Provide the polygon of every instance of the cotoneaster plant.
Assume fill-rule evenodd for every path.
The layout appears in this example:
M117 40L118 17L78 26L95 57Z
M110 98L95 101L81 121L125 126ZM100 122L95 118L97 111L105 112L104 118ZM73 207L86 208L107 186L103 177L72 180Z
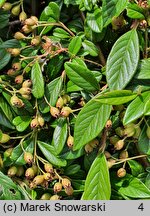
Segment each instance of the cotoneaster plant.
M77 199L86 200L150 199L150 176L149 172L150 158L150 118L150 77L149 73L150 63L150 45L149 41L150 23L150 1L140 1L118 0L108 1L104 0L78 1L65 0L47 1L39 3L27 0L13 1L0 0L0 130L0 197L3 201L8 199L55 200Z

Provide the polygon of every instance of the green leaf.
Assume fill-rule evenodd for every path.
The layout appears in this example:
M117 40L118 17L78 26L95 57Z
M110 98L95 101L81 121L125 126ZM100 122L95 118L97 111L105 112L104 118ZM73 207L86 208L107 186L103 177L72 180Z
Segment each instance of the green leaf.
M60 153L62 150L66 142L67 137L68 133L67 128L67 124L66 119L61 119L55 129L53 134L53 138L52 142L55 149L55 151L57 155L60 154Z
M94 13L87 13L86 18L87 25L88 25L91 30L97 33L98 33L102 32L103 26L102 14L101 9L97 8L98 9L95 9Z
M10 13L9 15L8 11L0 10L0 20L1 26L0 24L0 29L2 29L7 26L8 26L9 22Z
M138 64L139 56L139 45L138 36L136 30L135 31L134 29L129 31L120 37L115 43L112 48L107 60L106 69L106 75L108 83L109 86L111 90L122 89L129 83L133 76L136 70Z
M39 98L43 97L44 93L44 81L41 69L39 64L38 61L36 61L33 66L32 69L31 73L32 87L32 93L34 97L38 99Z
M54 2L50 2L48 6L48 7L45 8L45 12L46 16L49 16L53 18L57 21L59 21L60 11L59 6Z
M81 47L82 43L82 41L81 37L77 36L73 37L73 38L69 44L68 49L68 50L72 55L76 55L79 51Z
M90 55L96 57L94 56L98 56L98 50L94 43L90 42L92 41L84 40L82 43L82 45L85 51L87 51Z
M137 145L138 145L138 148L141 153L145 154L150 155L150 139L148 138L146 133L147 127L145 124L140 134ZM148 121L148 123L149 125L150 121Z
M132 91L128 90L112 90L114 91L103 93L101 93L97 95L96 96L94 99L96 101L104 104L117 105L123 104L129 102L129 101L134 99L137 95L137 93L132 93Z
M65 70L67 74L67 75L71 81L80 87L88 91L92 91L99 90L99 85L96 79L91 71L85 67L75 64L76 63L74 63L69 62L65 63Z
M62 158L66 159L67 160L72 160L76 159L80 157L85 153L84 148L80 148L79 150L75 151L73 151L69 149L66 150L68 151L62 152L61 157Z
M0 49L0 70L4 68L9 62L11 58L11 54L9 53L4 49Z
M143 182L141 182L138 178L131 176L133 175L127 174L125 177L120 180L120 177L119 179L114 176L113 177L113 181L114 181L112 186L114 187L115 186L118 192L122 194L123 195L133 198L140 199L150 198L150 191Z
M13 116L11 108L7 102L3 97L0 97L0 107L7 118L8 119L10 120L8 121L12 121L13 120Z
M13 39L9 40L8 40L0 44L0 49L13 48L19 48L20 47L20 43L17 41L19 40Z
M18 116L13 119L13 123L16 127L17 131L22 132L28 127L31 121L31 117L29 116Z
M142 59L140 63L140 65L138 69L138 71L135 75L135 78L140 79L144 79L145 80L150 79L150 75L149 71L150 65L150 58L146 59Z
M15 128L5 115L1 109L0 107L0 125L2 125L10 129L15 129Z
M94 100L94 98L88 102L83 108L78 115L75 123L74 136L74 144L73 149L75 150L79 149L93 139L101 132L105 125L110 115L111 110L111 106L109 105L101 104L98 102Z
M130 160L126 162L128 163L131 170L131 172L133 176L137 176L141 173L144 172L144 169L142 165L138 162L134 160Z
M129 3L127 7L127 16L133 19L143 19L141 20L145 19L145 16L143 15L144 11L141 7L134 3Z
M145 116L149 116L150 114L150 99L145 103L144 110L144 114Z
M110 24L113 17L116 16L116 17L120 15L120 14L126 7L128 3L128 0L112 0L114 1L107 0L103 0L102 7L102 12L103 22L103 26L105 27L109 24Z
M10 159L17 165L25 165L26 163L24 159L24 154L23 150L21 146L21 144L20 144L16 146L13 150L11 154ZM33 139L31 139L24 141L22 144L22 145L25 151L32 153L33 153L34 148L34 144Z
M145 92L138 96L129 104L127 108L124 116L123 123L125 125L130 123L139 118L143 115L144 115L144 107L146 103L150 98L150 92L148 91L146 92Z
M65 167L67 164L66 160L59 158L61 157L56 156L55 148L51 145L41 141L38 141L38 145L41 151L48 161L54 165L60 167Z
M59 28L55 28L53 32L53 35L58 38L63 39L69 39L71 37L69 33L63 29Z
M20 191L16 184L7 176L5 175L0 171L0 184L2 187L3 192L3 196L5 200L21 200L22 198Z
M109 175L106 158L105 158L104 154L99 154L96 158L92 164L90 169L86 178L84 192L81 199L84 200L109 200L110 198L111 193L111 189Z
M64 174L68 176L69 175L73 175L77 173L81 170L81 166L78 164L75 164L71 165L65 168L64 170Z

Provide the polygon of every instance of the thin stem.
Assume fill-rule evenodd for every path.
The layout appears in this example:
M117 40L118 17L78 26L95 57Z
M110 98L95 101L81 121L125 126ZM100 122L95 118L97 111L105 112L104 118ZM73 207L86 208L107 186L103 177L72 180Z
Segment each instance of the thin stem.
M115 163L114 165L120 164L125 162L126 161L127 161L140 158L145 157L147 157L147 155L138 155L140 156L135 156L130 158L122 159L124 160L120 159L119 158L119 162Z
M76 35L68 28L66 28L68 27L63 24L65 23L59 22L60 25L67 31L68 31L69 34L74 37Z
M36 162L36 158L37 146L37 138L38 132L36 130L34 138L34 153L33 162L35 163Z
M47 99L45 95L44 96L45 101L51 108L51 106Z
M57 175L60 180L64 179L57 173L56 169L54 169L54 173Z
M100 45L97 45L98 51L99 49L99 54L98 54L100 62L101 62L102 66L105 66L106 64L106 60L102 51Z

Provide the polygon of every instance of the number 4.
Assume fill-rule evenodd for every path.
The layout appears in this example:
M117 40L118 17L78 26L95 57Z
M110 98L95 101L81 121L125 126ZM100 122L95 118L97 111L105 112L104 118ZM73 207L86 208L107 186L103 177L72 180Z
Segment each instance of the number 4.
M143 211L144 210L143 203L141 203L138 208L139 210Z

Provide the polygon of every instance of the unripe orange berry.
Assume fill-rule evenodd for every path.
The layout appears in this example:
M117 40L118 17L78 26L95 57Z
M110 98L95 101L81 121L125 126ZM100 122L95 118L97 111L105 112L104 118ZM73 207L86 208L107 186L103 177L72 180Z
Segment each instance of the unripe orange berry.
M22 97L28 100L32 99L31 98L31 95L24 95L23 93Z
M3 10L6 11L10 10L12 8L12 4L8 2L5 2L2 7Z
M119 140L114 146L115 149L117 150L121 150L124 146L124 140Z
M11 51L11 55L13 55L15 57L20 55L20 49L18 48L13 48Z
M10 102L12 105L13 106L20 108L24 106L24 104L21 99L20 99L15 95L13 95L10 100Z
M8 170L7 175L10 177L12 177L16 175L17 171L17 167L15 166L11 166Z
M19 15L19 19L21 22L26 20L27 19L27 15L23 10Z
M56 195L52 195L54 196L51 196L50 200L60 200L60 196Z
M91 140L88 144L93 148L95 148L99 145L99 141L96 139Z
M45 180L48 181L49 181L53 178L52 177L50 173L44 173L44 175L43 175Z
M17 84L21 84L23 81L23 75L19 75L15 77L15 83Z
M107 159L111 158L111 154L107 151L105 151L104 154L106 158Z
M135 133L135 124L131 123L125 126L124 134L128 137L132 137Z
M36 25L38 21L37 17L33 16L31 16L31 17L25 20L25 25L31 26Z
M7 134L3 133L0 140L0 143L6 143L10 140L10 136Z
M33 31L32 27L27 25L25 25L22 27L22 31L27 34Z
M40 126L43 127L45 122L43 117L42 116L38 116L37 119Z
M31 164L33 161L33 157L32 153L28 152L25 152L24 155L24 159L26 163Z
M69 196L71 196L72 195L74 191L72 187L72 186L65 188L65 193Z
M69 113L72 113L72 109L69 107L66 106L62 108L61 111L61 116L66 117L67 117L71 114Z
M17 63L13 63L12 67L15 71L19 71L21 68L21 63L19 62L15 62Z
M28 168L25 172L25 177L28 179L33 179L35 177L35 173L33 168L32 167Z
M41 196L40 200L49 200L51 198L51 194L47 193L45 193Z
M29 87L27 88L31 87L32 83L33 82L29 79L27 80L26 80L22 83L22 87Z
M41 37L39 36L37 36L31 40L31 45L34 46L38 46L39 45L41 41Z
M20 32L16 32L14 36L15 39L20 40L27 38L25 36L25 35Z
M127 150L123 150L120 154L119 157L120 159L124 159L128 158L129 154L128 156L128 151Z
M44 167L45 171L49 173L53 173L54 172L52 164L48 163L46 163L45 165L44 163Z
M16 74L16 71L14 69L10 69L7 71L7 75L12 76Z
M62 97L59 97L56 103L56 107L60 109L63 107L64 103L64 101Z
M33 183L36 185L39 185L43 183L44 181L44 176L42 175L38 175L33 179Z
M19 89L19 93L23 95L26 95L24 94L29 95L31 94L31 88L25 87L23 87Z
M63 178L62 181L62 185L65 189L66 188L71 186L71 181L67 178Z
M53 117L57 118L60 114L60 112L58 108L54 107L51 106L50 108L50 112Z
M72 148L74 144L74 137L70 135L69 136L67 140L67 146L70 148Z
M37 128L39 125L38 119L36 118L35 118L31 121L30 125L32 129Z
M60 182L56 182L54 185L53 189L55 194L56 193L57 193L61 191L62 189L62 184Z
M5 150L4 155L4 157L10 157L13 150L13 148L7 148L9 149Z
M109 160L108 158L107 165L109 169L114 165L116 161L115 160L110 158Z
M112 127L112 122L109 118L109 120L107 120L105 127L109 129L110 128Z
M91 153L93 151L93 147L89 144L86 144L84 148L87 154L88 152L88 154Z
M14 6L11 11L12 15L17 16L19 15L20 11L20 4L19 4L15 6Z
M120 168L117 172L117 176L120 178L124 177L126 174L126 170L124 168Z

